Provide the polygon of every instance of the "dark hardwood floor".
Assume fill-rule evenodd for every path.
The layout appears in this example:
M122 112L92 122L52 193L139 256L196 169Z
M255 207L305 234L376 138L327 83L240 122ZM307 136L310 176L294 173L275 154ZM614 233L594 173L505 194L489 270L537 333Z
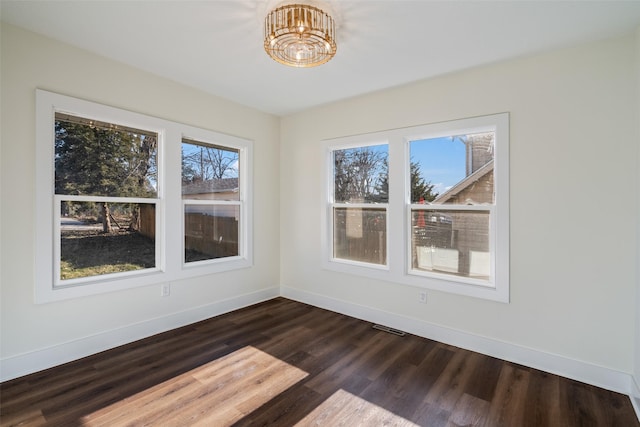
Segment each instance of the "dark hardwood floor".
M155 336L64 365L1 384L0 421L1 426L230 426L261 425L284 426L510 426L640 426L627 396L412 335L401 337L374 329L370 323L282 298L270 301Z

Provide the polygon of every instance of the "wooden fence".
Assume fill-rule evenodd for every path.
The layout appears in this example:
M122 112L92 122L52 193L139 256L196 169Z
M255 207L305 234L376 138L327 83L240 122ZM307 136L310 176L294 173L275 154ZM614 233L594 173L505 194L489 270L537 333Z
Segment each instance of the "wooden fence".
M238 221L232 217L213 216L195 212L185 214L185 250L196 252L206 256L197 256L196 259L211 259L238 255ZM150 238L155 238L155 205L149 204L140 204L134 223L133 228L141 234Z
M156 220L155 222L156 214L155 205L143 203L144 204L139 204L139 209L134 214L132 224L132 228L141 234L152 239L155 239L156 229Z
M210 258L218 258L238 255L238 221L232 217L219 217L197 213L187 213L185 216L185 249L195 251L206 255Z

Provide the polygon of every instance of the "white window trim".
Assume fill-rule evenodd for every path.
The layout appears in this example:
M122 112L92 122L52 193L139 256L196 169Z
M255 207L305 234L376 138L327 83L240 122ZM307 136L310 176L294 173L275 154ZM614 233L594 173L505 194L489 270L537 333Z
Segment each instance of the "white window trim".
M390 146L387 138L372 138L365 135L357 135L349 138L334 145L330 144L326 146L324 156L327 166L323 169L328 172L325 181L323 204L328 206L322 213L322 232L321 245L323 254L329 254L323 259L333 264L322 263L326 267L331 264L335 270L348 272L360 270L360 274L365 275L372 270L389 271L389 245L388 232L386 244L387 264L379 264L348 260L334 257L333 242L334 225L333 220L333 212L335 208L354 208L385 209L386 229L389 230L389 203L353 203L335 202L333 185L334 169L333 151L356 148L385 145Z
M188 269L197 268L209 264L218 264L222 265L234 262L242 262L245 249L250 247L250 230L248 209L250 198L248 200L245 196L250 191L250 187L246 181L250 180L251 164L251 157L245 140L240 138L231 137L226 134L223 139L219 136L212 138L211 132L202 130L197 128L190 128L187 133L183 133L181 140L181 144L185 140L198 142L215 146L221 146L238 150L239 163L241 166L239 184L239 188L240 200L229 201L219 200L210 200L182 199L182 236L185 236L184 223L184 211L185 205L226 205L239 206L240 210L238 246L239 254L238 256L222 258L186 263L184 257L184 250L182 256L182 265L184 269ZM224 138L224 144L220 143Z
M35 278L34 299L36 303L44 303L169 282L192 277L249 267L253 266L252 175L252 160L253 142L249 140L71 97L37 89L36 94L36 179L35 204L36 208L35 229ZM155 202L157 215L156 228L156 268L93 277L76 281L66 281L61 287L58 279L59 264L54 257L59 255L56 244L61 214L54 204L62 198L66 199L71 196L55 196L54 191L54 124L56 112L64 112L83 117L158 132L158 196L154 199L140 199ZM184 220L181 190L181 147L183 135L203 141L238 149L240 154L241 168L240 172L241 216L239 256L184 265ZM82 196L83 201L91 198ZM107 197L112 201L118 198Z
M155 258L158 261L156 267L139 270L116 273L112 273L107 275L65 280L60 281L60 264L52 261L60 259L60 250L61 238L59 225L61 222L61 215L59 207L62 201L76 201L99 202L122 203L153 203L156 207L156 211L160 213L158 198L153 199L130 197L132 198L122 197L84 196L54 195L53 200L53 224L53 254L51 258L53 266L53 289L61 289L67 287L80 286L97 281L113 280L163 271L162 260L162 244L156 244L156 248ZM156 236L159 235L158 225L156 222Z
M321 226L322 264L324 269L428 289L508 303L509 297L509 113L490 115L437 123L328 140L323 143L324 176L323 184ZM491 281L427 272L417 272L410 266L411 252L410 232L411 215L409 166L410 162L409 143L414 140L495 130L494 173L495 204L475 207L456 205L426 205L425 207L437 209L457 209L490 211ZM332 150L380 144L389 143L389 200L387 214L387 266L380 268L372 264L359 263L333 259L333 223L332 210L334 205L331 200L333 180Z

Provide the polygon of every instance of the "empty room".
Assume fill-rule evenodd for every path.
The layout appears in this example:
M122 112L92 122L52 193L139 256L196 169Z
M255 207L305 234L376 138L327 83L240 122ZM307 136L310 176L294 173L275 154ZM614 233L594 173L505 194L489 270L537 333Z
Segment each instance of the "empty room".
M341 0L286 2L271 0L206 1L0 0L0 426L241 426L640 426L640 1L379 1Z

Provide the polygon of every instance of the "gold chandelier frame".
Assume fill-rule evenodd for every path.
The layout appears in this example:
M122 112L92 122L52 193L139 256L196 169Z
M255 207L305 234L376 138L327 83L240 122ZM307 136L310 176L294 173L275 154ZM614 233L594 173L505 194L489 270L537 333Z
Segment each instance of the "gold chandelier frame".
M276 61L285 65L296 67L314 67L328 62L335 54L337 49L335 33L335 23L332 17L322 10L314 6L298 4L291 4L278 7L270 12L265 18L264 35L264 46L266 53Z

